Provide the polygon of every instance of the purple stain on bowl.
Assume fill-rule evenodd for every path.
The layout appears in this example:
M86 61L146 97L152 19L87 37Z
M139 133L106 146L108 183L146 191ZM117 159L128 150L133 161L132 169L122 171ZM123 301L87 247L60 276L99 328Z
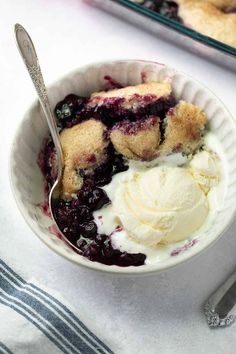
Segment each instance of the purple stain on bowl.
M105 74L104 79L106 82L104 89L106 91L110 91L108 90L123 88L123 85L122 85L110 76Z
M147 81L147 73L143 71L142 73L141 71L141 82L144 83Z
M178 256L180 254L193 247L198 241L197 239L195 239L188 241L189 242L184 245L184 246L177 248L176 249L172 251L170 255L173 256Z
M48 229L50 233L56 236L60 239L62 240L63 238L56 225L54 224L50 226L49 225Z
M51 212L49 206L48 198L44 198L46 199L42 202L36 205L40 208L44 215L45 215L51 218Z

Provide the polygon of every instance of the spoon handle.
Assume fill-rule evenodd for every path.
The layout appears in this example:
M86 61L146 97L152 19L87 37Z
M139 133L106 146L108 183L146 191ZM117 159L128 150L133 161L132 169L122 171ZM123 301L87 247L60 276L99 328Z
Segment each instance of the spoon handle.
M208 300L204 307L204 311L206 316L209 327L214 328L221 327L225 327L231 325L236 319L236 271L226 280L226 282L220 286L217 290Z
M31 39L29 35L25 29L19 24L15 24L15 35L18 47L19 50L33 83L37 92L39 100L45 115L50 131L56 150L57 154L58 170L58 177L59 179L62 173L63 163L63 157L62 150L59 138L59 135L55 118L51 110L46 88L44 82L39 63L35 48Z

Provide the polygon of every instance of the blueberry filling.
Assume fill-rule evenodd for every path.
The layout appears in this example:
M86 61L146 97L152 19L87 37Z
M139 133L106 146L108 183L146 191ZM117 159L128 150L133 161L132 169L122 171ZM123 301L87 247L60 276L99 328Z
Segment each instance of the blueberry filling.
M124 267L131 266L139 266L144 264L146 257L145 255L140 253L134 254L130 254L125 252L121 252L118 250L113 248L111 242L110 237L106 235L101 234L97 234L92 241L84 238L81 238L77 243L77 247L81 250L81 254L86 257L92 261L96 261L108 265L116 265Z
M159 0L147 0L143 2L142 5L149 9L154 11L164 16L179 22L182 22L181 18L178 15L178 5L175 1Z
M128 169L126 162L121 155L116 154L111 146L108 149L109 152L107 161L88 175L85 175L84 171L80 171L84 179L83 185L76 198L69 201L62 199L58 199L54 206L54 216L60 229L68 240L78 248L80 254L92 261L96 261L108 265L116 265L124 267L131 266L139 266L144 264L146 256L140 253L135 254L131 254L117 250L112 247L111 239L111 235L102 235L98 233L97 226L93 219L93 211L97 210L110 203L110 201L104 190L99 187L110 182L113 175L117 173L122 172ZM52 173L51 166L48 162L55 154L52 142L49 140L44 149L44 162L41 167L48 184L48 191L53 184L55 178L50 174Z
M58 126L61 128L68 127L70 127L80 122L80 116L82 110L83 110L85 103L89 100L85 97L81 97L74 94L68 94L64 99L64 100L58 103L55 108L55 113L57 117Z
M157 99L149 95L142 97L140 95L140 105L135 108L125 108L122 104L125 99L117 97L106 99L101 106L96 105L96 98L89 100L86 98L70 94L62 101L57 104L55 110L55 115L56 115L59 128L70 127L90 118L100 119L106 126L110 128L115 124L124 120L135 121L142 119L146 116L153 115L159 116L160 118L164 118L168 110L176 104L176 100L173 96L163 97ZM139 99L138 94L136 99ZM145 105L141 103L144 101Z
M140 253L134 254L130 254L126 252L122 252L112 247L111 235L99 234L96 223L93 218L93 212L102 208L110 203L108 196L101 187L111 182L113 176L128 169L127 161L115 151L111 143L107 149L104 162L92 169L83 169L78 170L78 174L83 178L83 184L76 197L71 200L58 199L54 206L54 216L60 229L68 240L79 249L79 253L92 261L96 261L108 265L116 265L125 267L130 266L139 266L144 264L146 256ZM59 129L68 128L92 117L102 121L110 130L116 123L127 122L137 122L137 127L142 127L144 120L153 115L157 116L163 121L166 114L170 108L175 106L176 102L174 96L162 97L158 99L155 96L149 95L143 97L135 96L136 101L137 99L141 103L128 110L123 103L123 98L113 98L106 101L101 106L91 103L91 99L70 94L62 101L57 104L55 108L55 113ZM56 178L55 163L56 156L53 143L50 138L45 145L40 165L47 184L46 192L48 193ZM89 162L96 164L93 154L89 158ZM109 132L106 138L109 138Z
M78 248L81 255L85 256L92 261L96 261L107 265L130 266L138 266L144 264L146 257L144 254L139 253L135 254L131 254L117 250L112 247L111 239L111 235L102 235L98 233L97 226L93 219L92 212L101 208L111 202L105 192L100 188L96 186L97 181L90 177L90 179L86 179L82 188L79 192L76 199L69 201L61 200L60 198L54 206L54 216L60 228L68 240ZM115 157L119 159L119 161L117 165L119 169L123 170L127 169L127 166L121 165L121 161L120 157ZM115 175L114 169L112 169L111 174Z

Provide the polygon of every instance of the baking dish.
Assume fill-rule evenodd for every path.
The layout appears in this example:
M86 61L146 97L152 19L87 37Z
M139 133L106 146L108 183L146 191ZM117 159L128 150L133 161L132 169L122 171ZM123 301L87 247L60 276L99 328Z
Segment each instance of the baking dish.
M236 49L225 44L203 35L186 27L182 24L161 15L145 7L133 2L126 0L87 0L85 2L99 7L138 26L150 31L159 37L169 41L199 56L205 57L208 60L217 63L218 65L226 67L236 72Z

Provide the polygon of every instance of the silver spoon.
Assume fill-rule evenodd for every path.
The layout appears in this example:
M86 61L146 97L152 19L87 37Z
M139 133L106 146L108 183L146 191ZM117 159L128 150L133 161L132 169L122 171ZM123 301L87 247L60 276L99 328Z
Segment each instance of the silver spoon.
M226 327L230 325L236 321L236 272L234 272L217 290L208 300L204 307L204 310L207 321L210 328Z
M43 110L55 147L57 156L57 178L54 184L51 189L49 196L49 206L52 217L57 227L60 234L67 243L75 249L78 250L65 236L60 230L54 217L53 210L53 203L58 199L60 192L61 183L64 164L63 159L62 147L61 146L56 121L51 109L46 89L40 67L36 52L32 41L29 35L22 25L18 24L15 24L15 35L18 47L29 74L37 92L39 101Z

